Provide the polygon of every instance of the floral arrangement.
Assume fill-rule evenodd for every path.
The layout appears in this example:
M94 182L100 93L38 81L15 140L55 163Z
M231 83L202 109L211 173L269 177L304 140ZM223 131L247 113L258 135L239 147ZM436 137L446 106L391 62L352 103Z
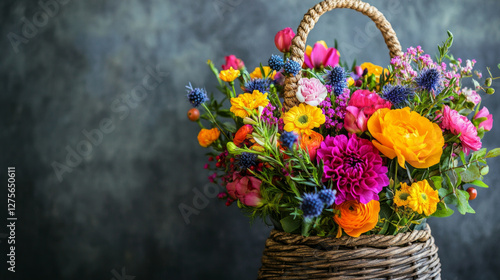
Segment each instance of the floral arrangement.
M187 116L201 126L198 138L200 146L212 148L205 168L213 171L208 180L224 188L218 196L228 206L234 203L247 212L251 218L259 217L283 231L307 235L357 237L363 234L381 234L390 235L422 228L428 217L444 217L452 215L455 209L462 214L475 212L468 203L477 197L476 187L488 188L482 179L488 172L487 159L500 155L500 148L488 151L482 147L481 138L493 127L493 119L487 108L481 105L481 93L494 94L491 75L481 83L482 75L473 69L476 60L455 59L449 52L453 39L451 32L434 59L419 47L410 47L402 56L394 57L386 69L369 63L349 66L341 61L339 52L322 41L307 47L303 65L290 59L290 47L294 33L290 27L276 33L275 44L282 55L272 55L265 66L261 65L251 72L247 71L244 62L233 55L227 56L220 72L209 59L208 64L218 80L220 95L209 97L205 89L187 86L187 98L193 107ZM285 110L283 104L284 78L301 73L296 95L299 105Z

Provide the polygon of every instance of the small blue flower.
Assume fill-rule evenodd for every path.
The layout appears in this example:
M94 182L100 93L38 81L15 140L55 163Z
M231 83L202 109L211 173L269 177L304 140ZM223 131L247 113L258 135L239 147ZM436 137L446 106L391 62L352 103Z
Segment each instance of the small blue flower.
M347 81L347 75L345 71L342 67L338 66L336 66L331 70L327 71L326 75L324 77L326 86L327 85L329 85L333 87L333 91L336 96L337 96L341 95L346 87L348 86Z
M302 203L300 204L300 208L303 212L303 217L307 219L317 217L322 214L321 213L323 209L324 204L323 202L316 193L311 193L309 194L305 193L302 199Z
M198 107L203 103L208 101L209 99L207 95L207 93L205 89L197 88L193 88L190 82L189 85L190 86L186 86L188 94L187 95L188 100L191 104L194 107Z
M415 80L418 86L428 91L429 91L433 90L437 95L442 89L442 77L439 71L433 68L429 69L423 70Z
M300 72L302 68L300 64L297 62L293 60L287 59L284 66L285 73L296 75Z
M243 168L243 169L247 169L251 167L251 166L255 166L257 164L256 159L257 159L257 155L252 153L244 152L240 155L239 160L239 166Z
M274 70L277 71L281 70L282 67L283 69L284 63L283 59L281 56L275 55L273 54L268 61L269 67Z
M336 190L328 189L324 188L326 189L321 190L318 194L319 199L324 203L326 207L330 207L334 202L335 200Z
M256 79L248 81L244 86L245 90L245 92L249 93L253 93L254 90L257 90L263 93L268 92L269 92L271 83L271 80L267 79Z
M391 102L396 108L400 108L407 104L414 95L414 91L413 89L406 86L398 85L390 85L388 84L383 87L382 92L382 97L387 100Z
M282 144L284 146L291 150L292 149L294 144L298 141L298 136L296 133L292 132L283 132L280 137L280 141Z

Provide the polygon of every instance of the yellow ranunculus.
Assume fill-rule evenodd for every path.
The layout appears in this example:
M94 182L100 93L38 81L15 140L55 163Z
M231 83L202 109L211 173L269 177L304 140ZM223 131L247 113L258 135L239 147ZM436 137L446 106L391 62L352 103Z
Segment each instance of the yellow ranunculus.
M370 134L375 138L372 142L379 151L390 159L397 157L399 165L405 169L405 161L416 168L427 168L439 163L442 153L442 149L444 145L444 139L440 127L426 118L420 115L416 112L411 112L409 107L392 110L385 108L377 110L369 119L367 125Z
M268 105L269 101L267 98L267 93L264 94L257 90L254 90L253 93L247 93L241 94L237 97L231 98L230 102L232 106L231 105L230 111L234 113L234 115L244 118L250 116L250 113L246 109L252 111L256 109L260 106L264 107Z
M363 70L366 69L367 69L367 76L371 76L371 74L374 74L376 79L377 84L378 83L380 78L380 75L383 73L387 74L389 73L388 69L384 69L383 67L375 65L369 62L366 62L360 65L360 66Z
M220 71L219 78L224 81L227 82L233 82L236 78L240 76L240 71L238 70L236 70L231 67L229 69Z
M198 137L199 144L203 147L207 147L209 146L220 137L220 132L218 128L213 128L211 129L201 129L201 131L199 133L197 139Z
M260 68L261 67L256 67L253 72L249 74L251 79L260 79L265 78L262 76L262 72ZM265 74L266 77L269 77L273 80L276 73L276 71L274 71L268 66L263 66L263 67ZM268 74L271 73L271 75ZM272 74L271 72L272 70Z

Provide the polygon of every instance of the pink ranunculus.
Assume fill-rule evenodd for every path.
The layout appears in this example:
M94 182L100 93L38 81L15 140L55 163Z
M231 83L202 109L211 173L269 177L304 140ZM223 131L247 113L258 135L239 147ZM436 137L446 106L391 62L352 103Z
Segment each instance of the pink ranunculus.
M441 128L448 130L455 135L461 134L459 138L461 142L464 153L468 155L471 150L476 151L480 149L482 145L481 140L478 136L476 128L471 121L464 116L459 114L458 112L445 105L442 113Z
M311 69L316 69L329 66L334 67L338 65L340 56L335 48L326 48L323 44L318 42L314 46L310 55L305 54L304 62L307 67Z
M488 109L485 107L482 108L482 109L478 111L476 115L474 116L474 120L481 118L487 118L487 119L481 122L478 127L480 128L482 127L485 131L489 131L492 129L493 125L493 118L492 114L490 114Z
M363 132L367 130L367 122L370 117L373 113L379 109L384 108L391 108L392 104L390 102L383 99L377 94L368 90L356 90L352 95L347 105L345 118L344 119L344 126L347 131L351 133L359 133Z
M296 36L293 30L289 27L286 28L280 31L275 35L275 39L274 39L276 47L278 48L278 50L284 53L289 52L292 43L292 39Z
M313 106L318 106L327 96L327 89L321 82L321 81L315 78L302 78L299 83L296 95L297 99L301 102Z
M260 186L262 181L254 177L250 176L241 176L239 172L235 172L233 175L233 182L228 183L226 186L228 194L231 198L240 200L243 204L248 206L255 207L260 206L262 198L260 194Z
M242 70L245 66L242 60L237 58L235 55L228 55L230 56L225 56L226 63L223 66L222 64L222 69L225 70L230 69L231 66L234 69Z

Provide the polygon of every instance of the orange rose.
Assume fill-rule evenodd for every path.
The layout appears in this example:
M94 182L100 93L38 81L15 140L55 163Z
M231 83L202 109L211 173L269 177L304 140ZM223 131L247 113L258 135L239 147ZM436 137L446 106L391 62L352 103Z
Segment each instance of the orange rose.
M198 137L199 144L203 147L207 147L210 145L219 138L220 134L220 130L219 132L218 128L213 128L211 129L201 129L201 131L199 133L197 139Z
M311 161L314 161L316 157L316 152L317 150L320 146L321 142L323 142L324 138L321 134L316 132L312 131L312 133L308 135L304 132L301 136L300 143L300 147L304 150L308 150Z
M372 141L375 147L383 154L391 159L398 157L398 162L401 167L405 168L405 161L416 168L427 168L439 163L442 154L444 143L442 132L439 126L416 112L410 112L410 108L406 107L407 108L391 110L386 108L376 111L369 119L367 125L369 131L375 140Z
M380 204L377 200L372 200L366 204L355 201L346 201L339 205L334 205L334 209L340 210L340 217L336 215L334 216L334 220L339 226L339 230L337 236L338 239L342 234L341 227L345 232L345 233L352 237L358 237L362 234L371 230L375 227L378 221L378 215L380 211Z
M233 139L234 144L239 147L244 142L248 135L252 135L251 134L253 131L253 126L248 124L247 125L243 125L236 133Z

